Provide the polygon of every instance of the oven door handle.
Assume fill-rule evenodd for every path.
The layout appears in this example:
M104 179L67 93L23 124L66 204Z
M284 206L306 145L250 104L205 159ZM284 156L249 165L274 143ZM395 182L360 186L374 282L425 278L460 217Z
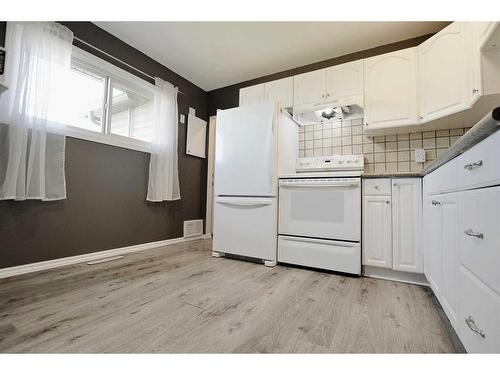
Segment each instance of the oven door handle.
M358 187L360 182L354 181L351 182L337 183L296 183L280 182L280 187L296 187L307 188L328 187L333 187L331 188L340 187Z
M359 246L359 242L348 242L332 240L325 239L321 239L305 237L295 237L283 235L279 236L285 239L283 240L298 242L312 243L321 244L330 244L341 247L355 247Z

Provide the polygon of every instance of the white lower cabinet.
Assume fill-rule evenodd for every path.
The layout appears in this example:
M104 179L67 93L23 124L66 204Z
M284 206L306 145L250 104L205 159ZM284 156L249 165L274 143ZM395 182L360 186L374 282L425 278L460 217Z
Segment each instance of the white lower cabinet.
M422 208L421 178L394 178L392 179L366 179L363 183L363 222L362 254L363 266L372 266L413 273L423 273L423 259L421 242ZM379 191L385 191L380 187L393 185L388 195L375 195Z
M425 263L424 272L433 290L441 304L454 328L456 328L457 294L457 277L456 273L457 265L458 243L456 234L458 226L458 197L460 193L453 193L449 194L437 195L427 197L424 201L424 233Z
M363 216L362 221L362 232L363 265L383 267L386 268L392 268L392 230L391 207L391 196L363 196L362 201Z
M422 191L420 178L399 178L397 179L392 179L392 199L393 203L392 208L393 236L393 270L419 273L423 273L423 258L421 246L422 234Z
M453 160L424 177L423 239L424 247L424 272L433 291L467 351L473 353L500 353L500 274L498 270L500 263L500 186L496 186L500 173L494 167L498 158L499 140L497 132ZM481 160L475 164L476 168L467 168L465 161ZM455 183L450 184L445 181L452 176L459 176Z

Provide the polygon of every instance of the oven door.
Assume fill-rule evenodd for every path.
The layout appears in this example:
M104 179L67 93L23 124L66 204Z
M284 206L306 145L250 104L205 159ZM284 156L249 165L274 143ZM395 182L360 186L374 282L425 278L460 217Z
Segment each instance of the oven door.
M280 180L279 189L279 234L297 236L352 241L360 241L361 233L361 197L360 178L319 178L317 179L286 179Z

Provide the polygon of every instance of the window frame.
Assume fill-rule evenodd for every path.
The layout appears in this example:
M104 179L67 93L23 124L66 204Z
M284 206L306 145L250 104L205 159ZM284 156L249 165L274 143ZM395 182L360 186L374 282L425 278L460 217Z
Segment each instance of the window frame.
M143 79L73 45L72 50L71 65L102 77L105 79L105 86L103 94L103 112L101 128L101 132L97 132L69 124L63 124L65 127L65 135L70 137L77 138L99 143L151 153L151 143L141 140L125 136L110 133L111 127L112 101L112 92L113 84L117 84L154 98L154 92L155 86Z

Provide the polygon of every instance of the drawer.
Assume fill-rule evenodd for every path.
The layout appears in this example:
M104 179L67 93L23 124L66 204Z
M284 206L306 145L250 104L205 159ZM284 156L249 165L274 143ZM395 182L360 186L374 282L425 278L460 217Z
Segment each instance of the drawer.
M360 275L361 271L361 251L359 243L336 241L301 237L283 236L278 236L278 261L280 262L305 266Z
M496 187L467 191L460 194L460 198L458 228L458 233L459 253L460 263L466 267L487 285L498 293L500 293L500 274L499 270L500 260L500 187Z
M387 196L391 196L391 178L377 178L373 179L369 179L363 179L362 186L362 194L364 195Z
M496 183L500 182L500 164L498 161L500 157L500 132L495 133L470 149L463 154L456 158L456 162L458 186L460 189L464 189L485 186L490 186Z
M457 159L453 159L432 172L428 175L424 177L424 193L428 195L429 194L434 194L449 191L456 189L457 185L456 160Z
M466 269L462 265L458 271L459 296L457 325L458 323L458 334L467 351L471 353L500 353L500 297L490 289Z

